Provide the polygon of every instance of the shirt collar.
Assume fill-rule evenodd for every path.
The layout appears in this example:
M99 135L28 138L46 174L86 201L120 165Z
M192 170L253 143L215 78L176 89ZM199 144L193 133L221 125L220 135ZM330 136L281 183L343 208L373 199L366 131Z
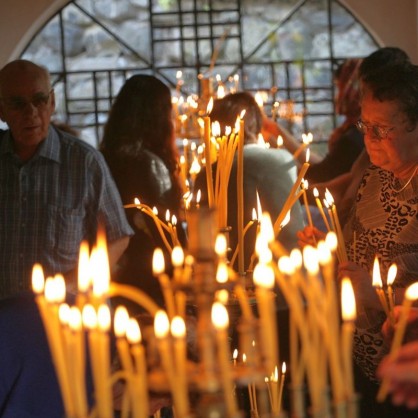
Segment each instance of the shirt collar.
M32 159L42 157L56 162L60 162L60 139L58 133L55 129L50 126L48 132L46 139L42 143L35 154ZM13 147L13 141L10 130L7 130L1 139L0 144L0 155L14 154Z

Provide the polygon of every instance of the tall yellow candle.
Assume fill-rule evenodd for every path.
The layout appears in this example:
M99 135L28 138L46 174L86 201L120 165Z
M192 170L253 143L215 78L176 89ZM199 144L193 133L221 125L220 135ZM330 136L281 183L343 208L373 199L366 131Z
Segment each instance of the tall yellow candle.
M238 271L241 275L245 273L244 264L244 242L243 238L244 218L244 192L243 188L244 166L244 120L240 117L239 126L238 146L237 159L237 211L238 209L237 218L237 224L238 246Z
M278 362L279 355L278 340L278 335L274 300L274 296L272 291L275 281L274 271L266 264L258 263L254 269L253 278L256 289L255 291L260 320L260 331L262 352L267 373L271 373Z
M205 163L206 176L208 195L208 199L209 207L213 207L214 203L213 180L212 176L211 155L211 142L210 116L204 116L204 133L205 151L205 155L206 165ZM213 103L212 97L209 102L208 107L207 113L209 114L211 110Z
M342 281L341 288L341 294L342 316L343 321L342 330L341 342L345 388L347 400L352 400L354 395L354 390L353 367L352 360L353 356L352 349L353 344L354 324L356 317L356 306L353 288L349 278L345 277Z
M148 412L149 408L147 376L147 369L144 348L141 343L142 338L138 322L133 317L129 321L126 331L126 335L128 340L131 345L131 350L134 366L134 372L132 375L132 384L133 388L132 392L133 396L134 413L133 418L146 418L149 414Z
M116 338L116 345L118 354L121 364L126 376L126 385L129 392L131 402L132 404L134 399L133 376L133 364L129 347L129 345L125 337L127 328L129 323L129 315L127 309L123 306L117 306L114 317L114 331ZM125 404L122 406L122 416L127 416L128 410L125 408L130 406Z
M175 315L176 312L174 295L171 283L169 277L164 273L165 267L164 254L160 248L156 248L154 252L152 263L153 267L153 274L158 278L163 294L169 318L172 319Z
M178 388L178 395L176 410L179 416L187 416L190 410L189 405L187 378L187 354L185 337L186 333L186 327L183 318L179 316L175 316L172 321L171 326L171 331L174 341L174 355L175 361L176 385Z
M228 415L230 417L236 416L238 410L236 400L234 396L234 386L231 369L227 330L229 325L228 313L224 305L216 301L212 306L212 310L211 314L212 322L217 332L216 335L219 364L219 368L221 375L223 391Z

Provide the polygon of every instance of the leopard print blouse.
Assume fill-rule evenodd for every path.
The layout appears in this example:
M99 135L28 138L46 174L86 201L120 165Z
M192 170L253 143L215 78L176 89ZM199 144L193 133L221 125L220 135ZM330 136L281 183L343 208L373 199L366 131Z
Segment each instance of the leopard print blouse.
M388 269L392 263L396 263L398 271L393 287L405 288L410 284L418 280L418 175L402 190L404 183L400 182L389 172L372 165L366 171L360 184L356 200L347 223L344 229L348 258L367 269L371 274L375 255L379 256L382 280L386 279ZM357 309L359 313L356 325L356 331L354 339L354 357L356 362L371 380L376 381L376 369L382 358L387 353L389 348L385 342L380 331L385 318L384 312L373 311L358 305Z

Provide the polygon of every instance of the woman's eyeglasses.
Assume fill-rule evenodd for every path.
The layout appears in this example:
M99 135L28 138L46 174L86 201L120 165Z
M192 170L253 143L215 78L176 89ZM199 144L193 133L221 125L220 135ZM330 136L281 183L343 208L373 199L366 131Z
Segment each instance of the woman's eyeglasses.
M366 123L361 120L356 121L356 126L359 131L365 135L369 132L373 137L374 139L381 140L387 139L389 132L390 132L396 128L394 127L382 127L378 125L370 125Z
M53 89L52 89L46 94L42 93L38 93L33 96L31 100L27 100L21 97L16 97L5 99L0 99L4 104L7 108L13 111L22 111L30 104L39 110L44 110L47 105Z

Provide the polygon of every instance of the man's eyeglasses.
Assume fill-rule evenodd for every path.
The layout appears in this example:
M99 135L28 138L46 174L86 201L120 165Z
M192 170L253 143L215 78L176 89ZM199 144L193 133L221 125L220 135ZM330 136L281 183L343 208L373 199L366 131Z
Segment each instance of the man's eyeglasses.
M390 132L396 128L394 127L382 127L378 125L370 125L366 123L361 120L356 121L356 126L359 131L365 135L369 132L373 137L375 139L380 140L387 139L389 132Z
M52 89L46 94L42 93L38 93L33 96L31 100L27 100L23 98L19 97L8 98L6 99L0 98L0 99L4 104L7 108L13 111L23 111L27 105L31 104L32 105L39 110L44 110L48 104L50 96L54 89Z

